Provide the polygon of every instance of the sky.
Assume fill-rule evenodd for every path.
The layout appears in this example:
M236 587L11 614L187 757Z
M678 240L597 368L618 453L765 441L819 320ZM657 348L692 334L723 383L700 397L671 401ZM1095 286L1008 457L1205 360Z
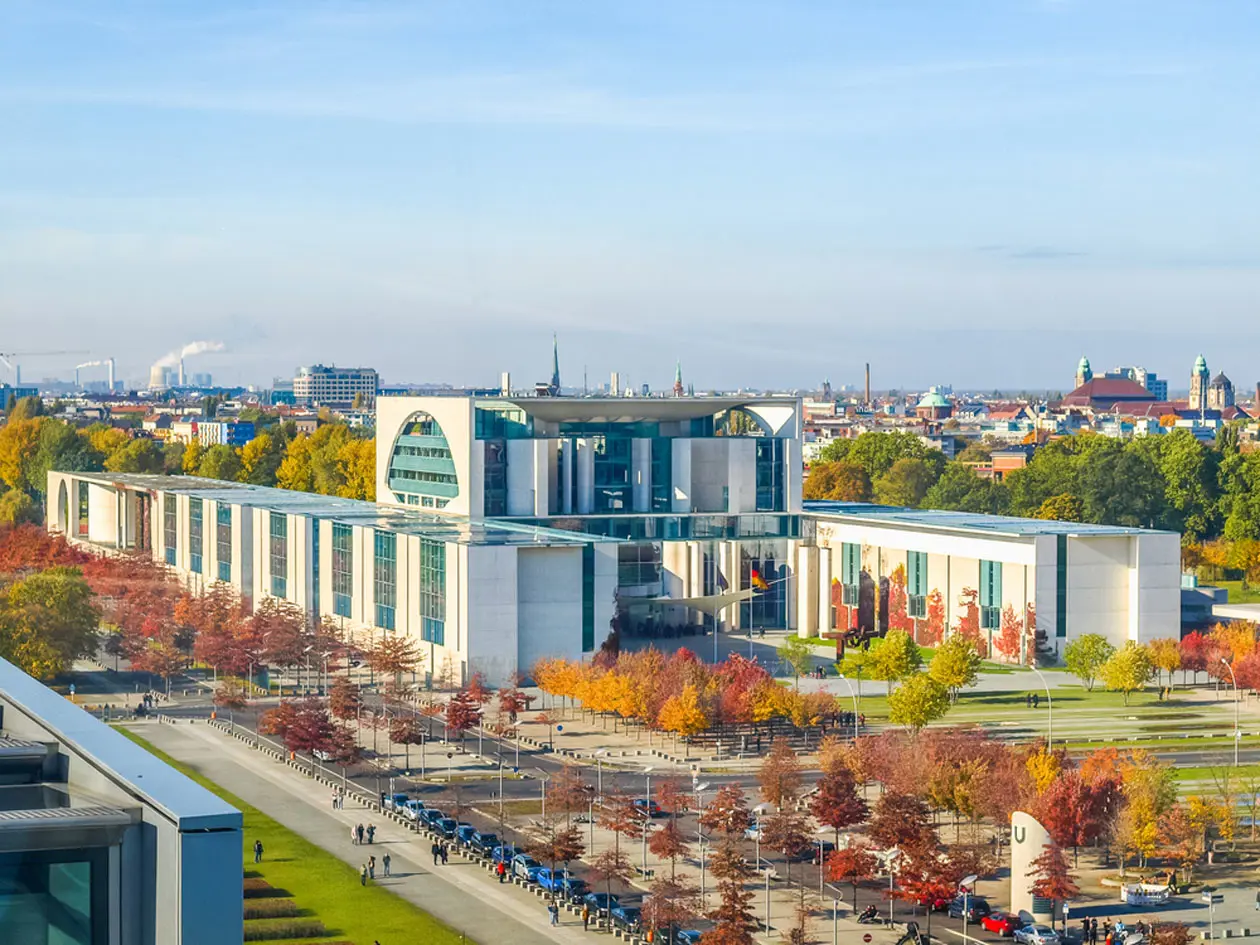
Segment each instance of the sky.
M1067 388L1082 352L1096 369L1139 363L1183 387L1198 352L1247 391L1260 375L1260 108L1260 8L1251 0L462 0L458 2L0 0L0 351L84 351L26 360L23 377L68 376L75 361L115 356L121 376L141 382L153 360L193 339L224 340L227 350L188 362L221 382L265 384L311 362L374 365L386 381L494 385L505 369L521 387L549 377L552 333L558 334L565 384L604 383L613 369L631 384L671 385L676 359L696 389L857 384L869 360L875 387Z

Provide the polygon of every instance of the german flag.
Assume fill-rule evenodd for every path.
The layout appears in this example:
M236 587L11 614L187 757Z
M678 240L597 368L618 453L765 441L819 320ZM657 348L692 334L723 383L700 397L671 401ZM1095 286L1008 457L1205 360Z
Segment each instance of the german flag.
M751 585L755 590L762 591L768 591L769 585L756 568L752 568L750 580Z

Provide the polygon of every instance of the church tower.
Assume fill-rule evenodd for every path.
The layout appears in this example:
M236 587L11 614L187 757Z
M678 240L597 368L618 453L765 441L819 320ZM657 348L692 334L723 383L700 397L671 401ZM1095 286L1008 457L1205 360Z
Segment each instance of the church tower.
M1208 408L1208 390L1210 382L1208 368L1204 357L1201 353L1195 362L1190 381L1188 407L1192 410L1203 410Z
M1093 377L1091 366L1087 357L1082 356L1078 364L1075 380L1075 387L1078 388L1089 382Z
M675 379L672 391L674 397L682 397L685 393L682 376L680 360L676 365Z

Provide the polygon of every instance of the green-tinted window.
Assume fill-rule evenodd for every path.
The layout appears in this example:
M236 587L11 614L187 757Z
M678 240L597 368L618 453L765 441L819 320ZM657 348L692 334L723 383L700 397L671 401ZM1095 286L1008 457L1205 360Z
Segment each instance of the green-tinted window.
M279 598L287 598L287 581L288 519L285 513L271 511L269 523L269 551L271 596Z
M672 508L672 440L658 437L651 441L651 464L650 475L651 497L651 511L656 513L669 512Z
M1066 617L1067 613L1067 535L1057 535L1056 572L1056 637L1063 638L1067 635Z
M1002 562L981 560L980 565L980 624L983 629L996 629L1000 627L1002 591Z
M373 570L374 582L375 626L390 630L395 629L396 583L397 562L396 549L396 537L394 533L377 530L374 533L374 566Z
M594 492L593 513L598 514L629 512L633 510L631 491L631 452L632 440L624 437L595 437L593 441L593 466Z
M784 478L786 467L785 458L785 440L778 438L758 439L756 446L755 467L756 487L756 511L783 511L785 503L784 499L785 489Z
M195 573L201 573L203 560L203 500L199 497L190 497L189 504L189 569Z
M641 587L661 584L662 576L661 550L659 545L653 542L628 542L618 546L618 584L623 587Z
M87 539L90 533L89 524L89 485L85 482L79 482L77 486L78 512L77 533L80 538Z
M444 542L428 539L420 539L419 611L421 619L421 636L424 641L444 645L446 574L446 546Z
M352 609L353 575L353 531L351 526L339 523L332 523L332 585L334 600L334 612L339 616L350 617Z
M907 556L906 576L907 582L907 615L913 618L925 618L927 613L928 575L928 556L926 552L908 551Z
M846 542L841 545L841 565L842 603L849 606L857 604L859 598L861 574L861 544Z
M219 502L216 508L216 551L218 574L219 581L231 582L232 556L232 516L231 507L225 503Z
M592 652L595 647L594 607L595 563L595 550L593 545L587 543L582 549L583 611L582 634L582 652Z
M172 494L165 494L162 499L163 517L163 540L166 563L172 566L176 565L178 496Z

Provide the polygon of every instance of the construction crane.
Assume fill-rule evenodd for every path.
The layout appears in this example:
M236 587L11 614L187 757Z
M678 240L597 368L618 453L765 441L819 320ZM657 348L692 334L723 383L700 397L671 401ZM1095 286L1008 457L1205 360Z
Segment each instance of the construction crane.
M13 373L15 387L21 385L20 366L12 359L20 357L38 357L80 355L88 352L80 350L64 350L60 351L12 352L0 352L0 359Z

